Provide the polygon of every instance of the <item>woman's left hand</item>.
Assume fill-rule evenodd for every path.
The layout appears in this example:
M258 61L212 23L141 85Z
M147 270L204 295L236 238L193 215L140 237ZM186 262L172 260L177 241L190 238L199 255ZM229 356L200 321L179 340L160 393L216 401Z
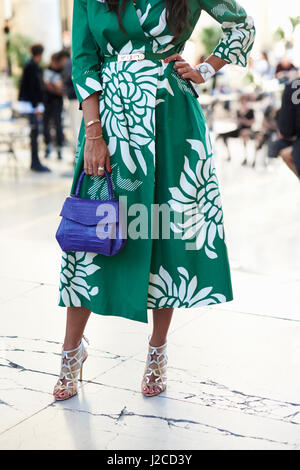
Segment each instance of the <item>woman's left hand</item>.
M171 55L165 59L164 58L164 62L168 62L175 61L173 67L176 72L184 79L189 79L193 82L197 84L205 83L202 74L198 70L194 68L187 62L178 54L177 53Z

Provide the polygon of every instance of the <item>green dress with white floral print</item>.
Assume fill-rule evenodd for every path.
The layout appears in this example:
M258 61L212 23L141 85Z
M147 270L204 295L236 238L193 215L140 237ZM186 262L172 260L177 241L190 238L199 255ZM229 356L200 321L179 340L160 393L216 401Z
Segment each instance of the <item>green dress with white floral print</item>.
M223 214L210 136L200 104L184 81L173 69L174 62L166 63L158 58L118 62L105 59L117 54L144 53L181 53L203 9L221 24L223 35L213 54L231 63L245 67L254 41L255 31L252 18L233 0L189 0L191 29L185 30L175 43L170 43L173 37L166 24L165 0L137 0L135 7L132 1L127 3L122 19L125 31L120 30L115 12L109 12L105 0L74 0L73 27L73 80L80 107L83 100L99 90L99 111L104 135L111 157L112 181L116 197L126 200L128 239L126 247L118 254L112 257L81 252L63 253L62 259L59 306L83 306L98 314L119 316L147 323L147 309L172 307L179 308L190 308L230 301L233 297L223 222ZM85 176L80 194L82 198L106 199L108 194L105 177ZM83 168L85 130L83 120L78 138L72 194ZM153 208L160 208L160 215L165 211L155 226Z

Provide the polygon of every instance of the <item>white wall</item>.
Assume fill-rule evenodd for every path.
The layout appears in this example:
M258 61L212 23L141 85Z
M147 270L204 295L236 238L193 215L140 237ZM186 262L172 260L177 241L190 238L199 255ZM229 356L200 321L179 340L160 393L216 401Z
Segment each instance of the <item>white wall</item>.
M60 0L11 0L14 13L12 24L12 32L16 32L24 34L30 37L36 42L41 42L45 47L45 52L44 59L47 61L52 53L57 51L62 48L61 33L60 8Z

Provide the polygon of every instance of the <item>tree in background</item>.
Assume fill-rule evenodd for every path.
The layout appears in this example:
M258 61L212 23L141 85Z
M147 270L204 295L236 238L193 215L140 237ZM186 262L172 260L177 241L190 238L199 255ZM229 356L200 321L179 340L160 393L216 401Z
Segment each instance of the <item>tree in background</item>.
M14 34L10 34L9 43L7 52L9 61L10 61L12 70L12 75L16 86L18 86L24 64L30 59L30 47L34 41L27 36L20 34L16 33Z
M209 26L211 27L206 27L202 29L198 37L200 42L203 46L204 50L202 55L207 55L207 56L211 54L220 40L222 35L222 31L220 27L216 26Z

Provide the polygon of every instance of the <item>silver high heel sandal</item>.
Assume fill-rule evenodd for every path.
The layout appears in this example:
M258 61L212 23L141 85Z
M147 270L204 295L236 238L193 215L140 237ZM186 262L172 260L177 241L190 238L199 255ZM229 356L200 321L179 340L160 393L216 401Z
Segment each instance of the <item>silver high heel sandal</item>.
M167 383L167 362L168 358L166 353L167 341L165 344L156 347L149 345L148 353L146 363L144 374L141 386L141 389L144 396L155 396L161 393L166 389Z
M70 398L76 395L78 386L78 375L81 382L82 380L82 376L83 364L87 358L88 354L83 344L82 340L77 348L70 350L64 350L62 347L61 365L61 369L59 378L54 388L53 394L56 400L62 401ZM82 337L89 345L89 342L85 336Z

